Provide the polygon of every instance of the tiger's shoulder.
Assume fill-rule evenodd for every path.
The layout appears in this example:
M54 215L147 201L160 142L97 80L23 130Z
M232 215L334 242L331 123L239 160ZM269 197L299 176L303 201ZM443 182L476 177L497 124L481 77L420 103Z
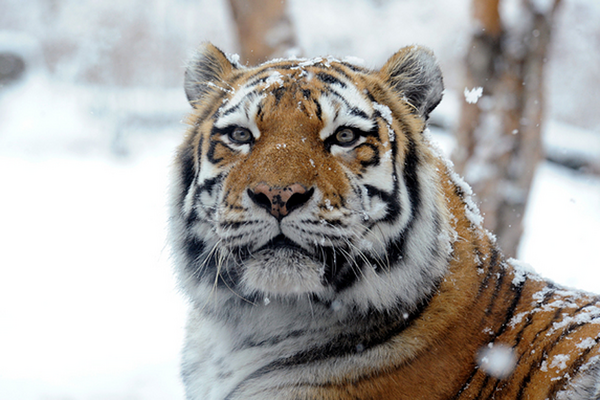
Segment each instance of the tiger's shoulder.
M426 130L427 118L443 97L442 74L431 51L417 46L403 48L377 72L331 58L275 60L256 67L244 67L209 43L200 49L186 72L185 90L193 109L188 119L190 126L175 159L171 201L171 238L177 274L191 304L181 372L189 399L494 399L598 398L600 303L595 295L565 289L544 280L515 261L505 259L491 234L484 230L470 189L433 147Z

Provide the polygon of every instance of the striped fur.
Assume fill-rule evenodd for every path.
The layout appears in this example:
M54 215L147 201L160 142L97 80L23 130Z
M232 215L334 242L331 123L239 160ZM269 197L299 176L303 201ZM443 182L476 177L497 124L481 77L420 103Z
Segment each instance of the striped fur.
M598 297L558 287L504 258L491 235L484 230L469 189L430 145L425 128L428 114L440 101L443 89L441 73L431 52L419 47L402 48L377 72L330 58L307 60L275 60L254 68L243 67L210 44L202 46L186 72L186 93L194 109L189 118L189 129L175 160L171 202L171 235L178 278L191 304L181 370L188 399L600 399L599 357L600 305Z

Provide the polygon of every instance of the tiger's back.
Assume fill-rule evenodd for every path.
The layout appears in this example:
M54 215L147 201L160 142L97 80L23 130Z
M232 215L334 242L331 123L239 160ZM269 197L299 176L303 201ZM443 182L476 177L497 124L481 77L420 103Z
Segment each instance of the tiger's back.
M213 46L205 44L186 72L186 92L194 110L189 118L190 128L176 158L171 210L171 234L178 276L191 303L182 371L188 399L547 399L600 399L598 363L600 324L599 299L593 295L562 289L519 267L517 261L504 259L492 236L483 229L469 189L435 150L425 132L427 116L440 101L443 89L440 69L429 51L419 47L403 48L377 72L334 59L278 60L253 68L242 67Z

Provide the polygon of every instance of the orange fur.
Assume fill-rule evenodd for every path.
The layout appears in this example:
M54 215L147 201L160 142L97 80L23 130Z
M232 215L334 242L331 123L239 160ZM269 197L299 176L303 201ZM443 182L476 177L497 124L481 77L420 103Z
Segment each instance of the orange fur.
M230 221L246 222L248 209L247 192L259 186L280 190L298 185L304 188L318 188L321 198L319 206L324 219L330 209L343 209L353 189L346 173L360 176L369 172L369 165L396 150L394 164L398 169L409 168L411 145L416 151L419 165L426 165L437 172L431 179L437 191L428 200L435 204L442 226L455 235L445 275L422 309L405 328L385 342L361 352L347 354L323 368L318 362L299 364L304 373L291 378L265 397L299 399L411 399L552 399L562 391L573 389L585 373L595 367L600 356L600 322L593 313L600 307L600 298L590 294L567 291L520 269L504 258L491 235L469 217L469 195L449 167L432 149L423 134L427 114L437 103L428 105L416 92L409 98L397 95L414 91L411 74L397 72L399 68L414 69L417 62L412 47L401 50L379 71L356 70L338 62L300 65L300 61L280 61L253 68L234 68L220 51L209 46L203 50L197 79L186 86L194 110L189 118L190 128L179 150L176 165L182 175L197 176L210 158L214 168L227 173L222 182L223 205L228 208ZM328 150L319 134L327 124L316 98L330 90L328 84L312 77L323 71L352 83L358 93L370 93L370 100L389 108L393 120L390 125L383 117L377 120L376 129L380 134L364 136L364 145L334 154ZM227 144L227 137L211 134L215 116L223 103L257 77L266 77L252 89L262 100L254 121L260 134L248 151ZM493 376L477 361L484 349L501 347L511 349L515 361L514 369L505 376ZM192 211L180 209L176 200L175 219ZM245 387L240 383L227 398L232 398ZM183 199L188 188L184 187L177 199ZM276 397L276 393L286 393L285 397Z

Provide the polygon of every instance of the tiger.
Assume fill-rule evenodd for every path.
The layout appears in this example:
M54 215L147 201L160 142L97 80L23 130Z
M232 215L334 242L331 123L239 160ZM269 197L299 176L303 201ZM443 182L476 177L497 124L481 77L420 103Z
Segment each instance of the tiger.
M600 399L600 299L597 295L566 288L542 278L531 267L503 255L492 233L485 230L471 188L457 175L430 136L428 117L442 99L444 87L441 69L431 49L417 45L401 48L379 69L370 69L350 59L329 57L276 59L257 66L241 65L239 58L205 42L185 68L184 88L192 109L186 121L187 132L174 157L170 199L170 234L175 273L189 305L181 362L181 376L187 400L282 399L328 400L355 399Z

